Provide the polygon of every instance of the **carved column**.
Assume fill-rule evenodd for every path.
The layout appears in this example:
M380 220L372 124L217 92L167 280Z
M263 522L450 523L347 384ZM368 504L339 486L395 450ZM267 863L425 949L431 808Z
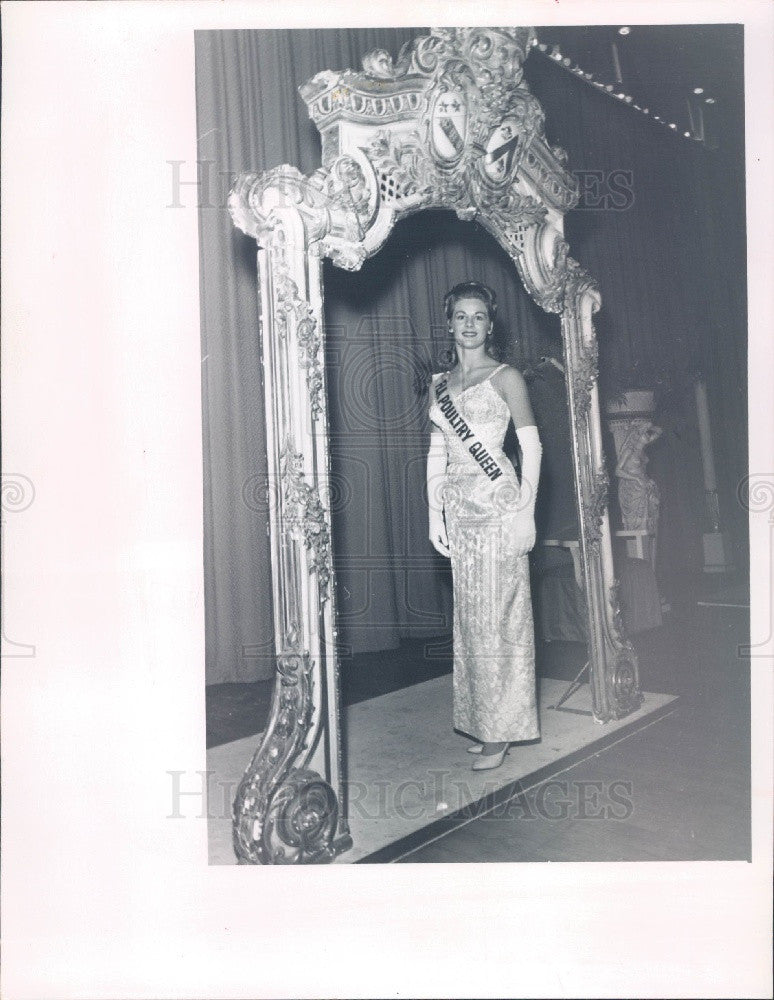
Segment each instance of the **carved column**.
M618 600L618 584L614 572L610 527L607 511L608 481L602 446L599 399L597 385L597 344L592 317L600 305L600 293L589 276L571 262L565 287L562 323L566 370L569 374L568 390L576 495L581 527L581 551L586 597L589 638L590 683L595 721L602 722L623 717L635 709L641 702L637 656L631 642L625 638Z
M233 808L235 853L241 862L271 864L326 862L351 845L343 800L330 511L327 506L329 467L322 325L321 258L309 252L309 241L319 235L320 216L311 193L300 182L297 172L281 168L260 183L248 177L234 190L230 205L236 224L258 239L262 363L264 371L274 628L277 657L277 673L268 728L238 788Z

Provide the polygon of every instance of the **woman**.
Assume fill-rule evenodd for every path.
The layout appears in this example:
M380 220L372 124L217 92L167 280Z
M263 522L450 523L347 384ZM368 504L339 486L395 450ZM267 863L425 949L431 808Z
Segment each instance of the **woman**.
M444 308L454 344L454 362L449 371L432 376L430 418L433 424L427 467L430 539L437 552L451 558L454 595L454 727L479 741L468 750L481 755L472 767L477 771L501 766L511 742L535 739L539 734L535 688L534 639L527 554L535 543L534 510L542 450L523 376L514 367L497 363L492 342L496 305L494 291L476 281L457 284L445 297ZM522 454L521 484L501 445L512 418Z

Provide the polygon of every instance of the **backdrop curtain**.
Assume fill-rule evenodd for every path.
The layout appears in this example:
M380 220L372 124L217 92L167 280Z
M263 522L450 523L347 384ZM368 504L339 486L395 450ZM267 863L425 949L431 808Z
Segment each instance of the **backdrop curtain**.
M403 638L437 635L451 630L451 591L448 561L436 555L428 540L425 470L430 427L427 414L429 400L422 376L428 369L442 370L450 339L441 306L445 292L460 280L476 277L492 286L499 304L494 336L504 359L522 368L547 351L562 354L558 317L544 315L523 290L510 258L480 226L461 222L452 212L428 211L399 223L386 246L354 275L327 265L324 274L332 469L336 486L333 509L339 619L345 654L396 647ZM562 468L561 486L547 512L561 520L576 522L570 463ZM559 397L565 412L547 411L544 420L563 419L564 441L570 440L565 401ZM564 498L564 511L556 514L556 505Z
M722 527L730 532L736 568L743 578L749 565L747 514L737 498L737 488L747 474L747 339L743 85L743 40L741 26L728 24L724 57L737 68L739 113L718 150L688 140L566 72L552 60L535 52L526 62L525 77L546 112L546 137L566 150L570 167L589 192L564 222L572 254L594 275L600 285L603 306L595 321L600 346L600 390L607 397L627 383L626 373L638 367L657 369L656 382L641 386L657 389L659 408L655 418L666 432L650 449L649 473L659 484L662 495L657 572L661 589L675 601L703 568L701 533L710 529L706 518L693 380L700 373L707 380ZM615 517L615 490L611 491L611 513Z
M267 472L256 289L255 242L234 229L225 204L233 178L241 172L265 170L289 162L307 173L320 164L320 143L296 87L322 69L355 66L365 52L381 46L395 52L416 30L364 29L357 31L202 31L195 36L201 271L200 275L205 486L204 501L204 558L207 682L250 681L273 675L274 656L266 508L261 484ZM182 187L181 199L192 189Z
M505 359L523 368L546 352L560 357L557 317L545 317L524 292L507 257L475 223L462 224L452 213L432 212L399 223L384 249L352 276L325 264L325 300L333 485L332 503L338 598L344 653L395 647L407 635L435 635L450 628L450 591L446 568L427 543L424 467L428 428L420 375L428 364L436 367L447 341L440 306L444 292L458 280L477 276L495 288L502 307L497 333ZM261 172L286 161L309 173L320 163L319 139L296 88L321 69L356 68L369 50L382 47L395 54L403 43L426 28L316 31L237 31L196 33L201 241L201 284L205 478L205 568L208 683L259 679L273 673L267 510L260 486L266 471L254 242L233 228L224 203L232 178L241 171ZM706 219L729 172L719 163L706 164L707 151L649 132L649 124L534 55L527 61L532 88L545 107L550 140L568 149L571 169L631 169L634 198L626 212L610 208L570 213L567 229L573 253L600 281L604 305L598 324L602 368L653 358L671 358L677 372L696 359L708 376L710 397L732 427L724 437L736 440L736 451L725 458L738 474L745 436L743 348L739 348L739 288L718 287L719 255ZM673 404L672 426L650 467L663 492L664 575L696 563L701 527L701 484L690 399ZM554 492L553 525L574 518L568 470ZM551 415L551 396L536 382L534 404ZM739 228L739 218L728 208L729 219L714 218L714 229ZM733 387L712 377L720 358ZM559 444L544 468L557 467L562 434L554 431ZM725 320L724 334L708 342Z

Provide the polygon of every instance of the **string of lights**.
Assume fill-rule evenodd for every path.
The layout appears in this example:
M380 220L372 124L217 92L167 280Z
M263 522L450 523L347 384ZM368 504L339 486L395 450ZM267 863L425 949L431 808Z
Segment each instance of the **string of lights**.
M604 82L574 63L572 59L563 55L558 45L548 45L535 39L532 44L536 50L566 71L606 94L611 98L627 105L636 111L680 135L680 130L675 122L652 112L648 107L643 107L635 102L633 96L625 93L621 86ZM695 122L691 106L691 101L687 99L688 109L691 120L691 129L681 132L682 137L691 141L705 142L703 115L700 108ZM704 96L704 88L695 87L692 94L697 98L703 98L703 104L715 105L715 99L710 96ZM617 51L614 44L613 53L617 77L621 78ZM618 34L622 36L630 35L631 29L627 26L623 26L618 29Z

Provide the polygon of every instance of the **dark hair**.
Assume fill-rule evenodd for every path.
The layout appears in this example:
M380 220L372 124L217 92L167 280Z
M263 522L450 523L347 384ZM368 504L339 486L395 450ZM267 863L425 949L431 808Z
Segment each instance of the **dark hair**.
M458 282L446 295L444 299L444 310L447 320L451 319L453 310L457 301L464 298L474 298L483 301L486 306L490 322L494 322L497 311L497 305L495 292L489 286L477 281Z
M490 322L494 323L497 312L497 304L495 292L488 286L478 281L459 282L444 296L444 309L447 320L450 320L457 301L464 298L473 298L481 300L485 303ZM496 361L502 361L502 352L494 340L494 331L490 330L485 342L485 353ZM441 354L440 363L442 367L456 365L458 360L456 347L453 343Z

